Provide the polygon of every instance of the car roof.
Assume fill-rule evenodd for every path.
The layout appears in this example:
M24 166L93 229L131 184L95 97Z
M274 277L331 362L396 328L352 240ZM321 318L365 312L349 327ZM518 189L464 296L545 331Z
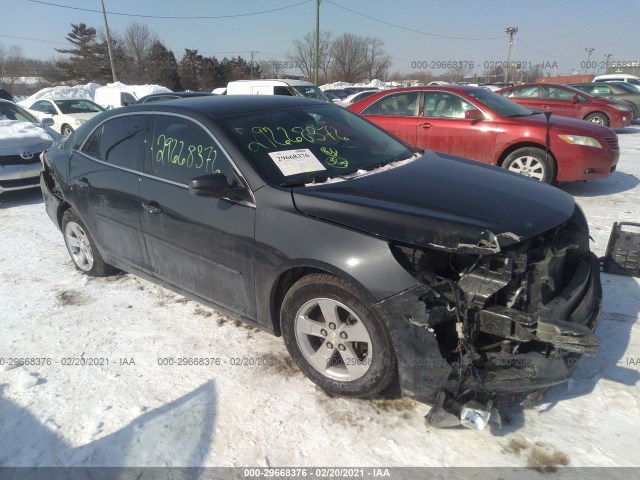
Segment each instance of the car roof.
M272 95L207 95L177 99L170 102L155 102L144 104L137 104L109 111L116 114L137 111L164 111L178 113L198 113L210 117L220 117L230 115L307 105L331 105L327 102L303 97Z
M95 103L92 99L84 97L49 97L45 98L40 98L32 101L34 103L38 101L67 101L65 100L72 101L77 101L81 100L86 101L90 101Z

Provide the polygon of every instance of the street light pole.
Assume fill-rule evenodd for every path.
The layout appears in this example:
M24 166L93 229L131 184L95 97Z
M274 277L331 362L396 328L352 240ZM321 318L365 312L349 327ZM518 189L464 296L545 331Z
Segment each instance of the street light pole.
M513 39L514 35L518 32L518 27L508 27L504 30L509 36L509 44L508 51L507 66L505 71L504 82L507 83L509 75L510 65L511 52L513 44Z

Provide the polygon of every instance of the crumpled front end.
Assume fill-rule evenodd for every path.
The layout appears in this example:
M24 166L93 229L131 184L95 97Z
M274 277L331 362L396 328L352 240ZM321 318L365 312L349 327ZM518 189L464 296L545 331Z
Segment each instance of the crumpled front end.
M386 320L397 350L401 390L406 395L431 403L443 392L452 399L495 400L510 398L566 381L572 374L581 355L595 355L600 342L593 333L599 320L602 297L598 260L589 250L588 228L583 213L577 206L573 216L566 222L537 236L505 246L480 240L476 249L465 248L442 250L418 248L400 244L391 244L391 248L398 261L421 282L418 286L376 304Z

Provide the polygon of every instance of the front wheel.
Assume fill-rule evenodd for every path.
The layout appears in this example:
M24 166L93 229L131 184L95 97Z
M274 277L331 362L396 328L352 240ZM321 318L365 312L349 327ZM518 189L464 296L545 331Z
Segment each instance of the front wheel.
M609 118L604 114L599 112L595 112L588 115L584 118L584 120L601 125L609 127Z
M85 225L72 210L68 210L63 214L62 224L62 228L65 244L73 262L77 269L86 274L92 276L107 276L116 272L115 268L105 263L96 247L94 242Z
M507 156L502 165L505 169L545 183L553 183L556 174L554 161L551 157L547 158L545 151L534 147L524 147L516 150Z
M352 287L332 275L324 274L313 274L302 278L291 287L284 299L281 312L281 326L285 344L292 358L305 375L324 390L332 394L353 397L365 397L380 392L388 386L396 375L396 357L389 334L378 314Z

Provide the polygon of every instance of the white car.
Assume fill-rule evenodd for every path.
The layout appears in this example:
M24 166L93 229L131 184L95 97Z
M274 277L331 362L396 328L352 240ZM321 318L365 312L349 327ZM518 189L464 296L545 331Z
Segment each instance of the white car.
M28 107L29 111L42 121L45 118L52 118L54 122L53 128L65 136L70 135L74 130L88 119L105 110L104 108L90 100L83 98L54 98L50 99L42 99L36 101Z
M357 92L348 96L342 100L334 102L338 104L345 107L360 100L380 91L379 89L373 89L371 90L366 90Z

